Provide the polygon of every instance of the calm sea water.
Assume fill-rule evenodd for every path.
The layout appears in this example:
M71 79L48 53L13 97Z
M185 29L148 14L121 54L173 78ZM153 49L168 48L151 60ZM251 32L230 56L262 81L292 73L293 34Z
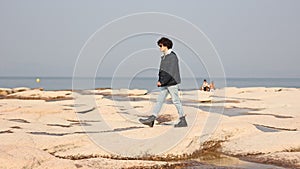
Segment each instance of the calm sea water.
M40 87L46 90L57 90L72 89L72 86L79 86L82 88L91 88L91 83L93 88L113 88L118 89L118 88L141 89L146 89L150 91L157 89L156 84L158 78L136 78L132 79L128 78L95 78L97 79L89 78L83 78L77 79L73 81L72 77L40 77L40 83L36 83L36 77L0 77L0 88L10 88L21 87L38 88ZM300 78L237 78L217 79L212 79L206 78L209 82L214 81L216 88L231 87L281 87L296 88L300 88ZM191 78L183 78L181 83L180 88L184 90L194 89L198 89L202 84L204 78L199 78L195 79Z

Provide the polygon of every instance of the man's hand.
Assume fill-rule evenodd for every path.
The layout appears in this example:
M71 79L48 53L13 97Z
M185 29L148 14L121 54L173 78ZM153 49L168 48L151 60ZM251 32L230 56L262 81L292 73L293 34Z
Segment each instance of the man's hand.
M158 80L157 85L159 88L161 85L161 84Z

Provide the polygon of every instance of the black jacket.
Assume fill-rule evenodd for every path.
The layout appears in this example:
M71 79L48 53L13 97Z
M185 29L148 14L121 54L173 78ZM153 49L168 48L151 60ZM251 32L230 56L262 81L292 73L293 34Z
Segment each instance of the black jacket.
M175 53L172 51L171 53L164 56L162 56L160 64L159 75L159 80L158 80L161 84L161 86L170 86L178 84L181 82L180 74L179 69L178 59Z

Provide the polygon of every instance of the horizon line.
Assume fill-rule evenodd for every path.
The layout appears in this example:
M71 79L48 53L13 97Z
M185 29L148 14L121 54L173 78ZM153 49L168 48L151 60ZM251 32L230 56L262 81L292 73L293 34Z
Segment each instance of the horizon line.
M232 78L247 79L251 78L252 79L265 79L263 78L272 79L300 79L300 77L196 77L195 78L212 79L219 79L224 78L228 79ZM74 78L71 76L0 76L0 78ZM80 76L75 78L97 78L95 79L102 78L113 78L112 76L108 76L94 77ZM155 76L147 76L145 77L134 77L137 78L158 78ZM131 78L133 77L121 76L119 76L117 77L114 78ZM181 77L182 79L189 78L193 78L195 77L191 77Z

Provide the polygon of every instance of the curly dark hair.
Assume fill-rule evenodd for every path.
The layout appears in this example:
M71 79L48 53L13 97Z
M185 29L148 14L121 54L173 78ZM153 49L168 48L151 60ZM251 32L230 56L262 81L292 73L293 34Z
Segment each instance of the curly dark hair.
M165 46L169 49L172 49L173 45L172 41L169 39L165 37L163 37L156 42L158 43L156 44Z

